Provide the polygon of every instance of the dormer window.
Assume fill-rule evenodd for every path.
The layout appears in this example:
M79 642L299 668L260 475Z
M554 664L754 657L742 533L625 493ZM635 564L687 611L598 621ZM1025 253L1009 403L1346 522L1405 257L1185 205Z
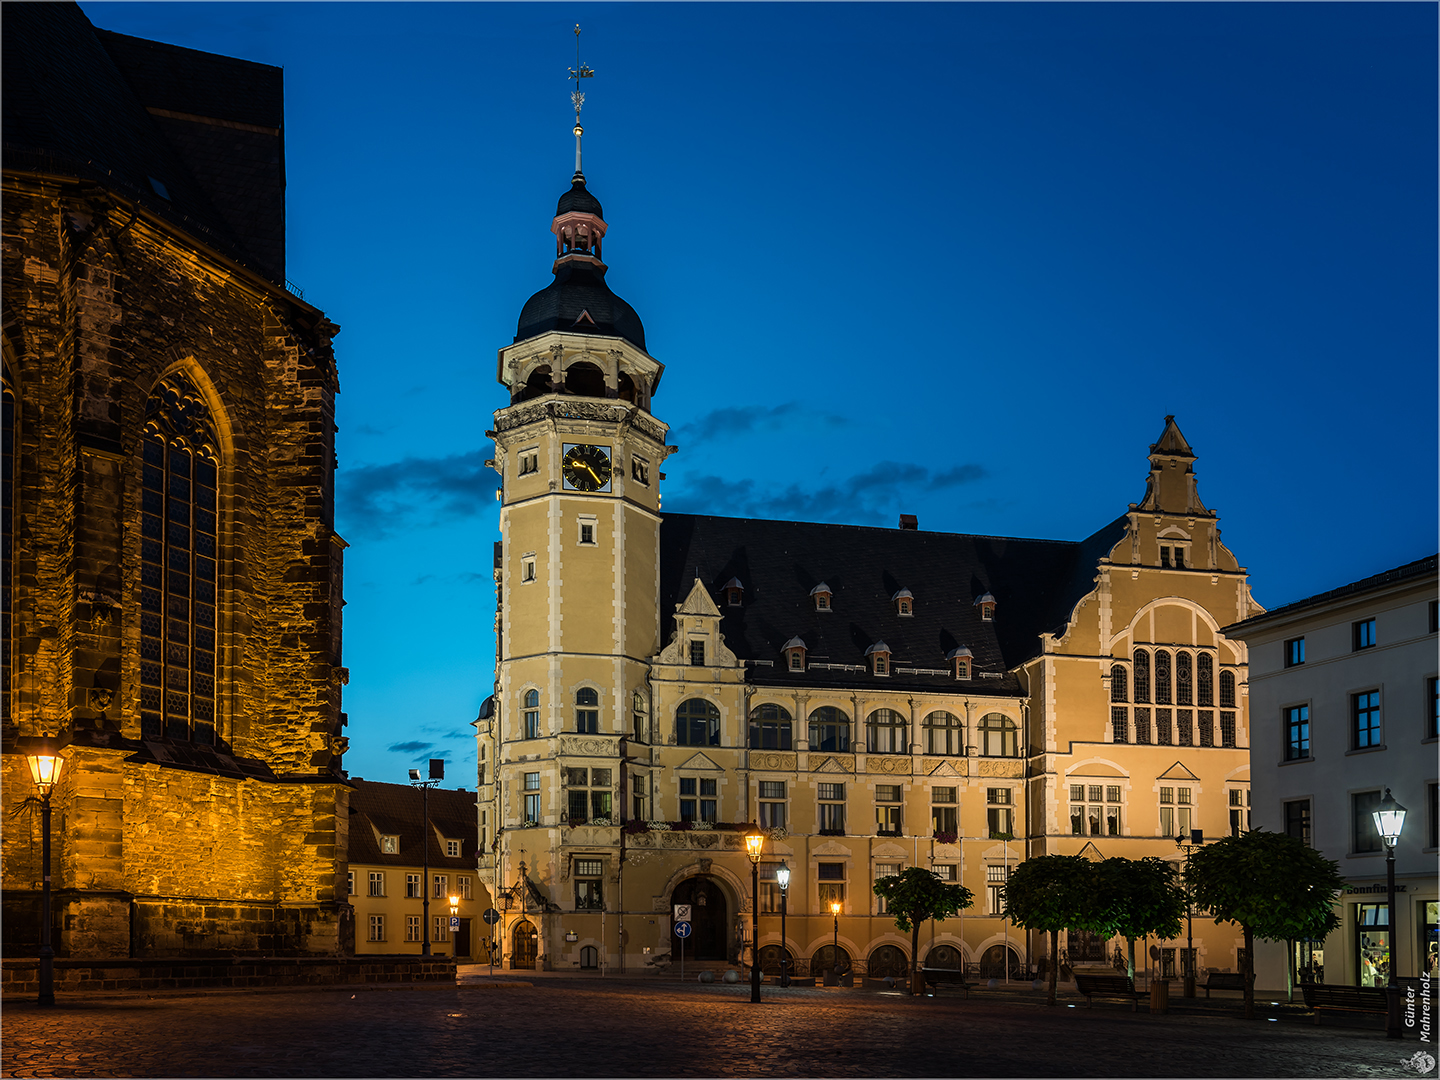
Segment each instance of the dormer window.
M800 672L805 671L805 660L807 649L805 643L798 636L790 638L782 647L786 668L791 671Z
M744 587L738 578L731 578L722 588L725 598L726 605L730 607L741 607L743 603L743 597Z
M811 590L811 595L814 599L816 611L831 611L832 592L826 583L822 582Z
M380 849L383 854L399 854L399 835L382 835L380 838Z
M890 672L891 653L887 644L880 640L868 648L865 655L871 664L872 674L879 676L888 676Z
M951 651L948 656L953 668L956 680L969 680L972 676L973 655L970 649L962 646Z
M892 601L896 606L897 615L904 617L912 617L914 600L913 595L908 589L901 589L892 596Z
M996 598L991 594L987 592L978 597L974 602L974 606L979 609L981 620L986 622L993 621L996 604Z

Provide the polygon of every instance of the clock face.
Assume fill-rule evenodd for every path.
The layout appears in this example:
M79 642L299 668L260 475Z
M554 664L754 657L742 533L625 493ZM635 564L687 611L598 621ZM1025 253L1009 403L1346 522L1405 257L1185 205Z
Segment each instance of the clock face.
M612 470L609 447L585 444L565 444L563 448L562 473L565 489L585 492L610 491Z

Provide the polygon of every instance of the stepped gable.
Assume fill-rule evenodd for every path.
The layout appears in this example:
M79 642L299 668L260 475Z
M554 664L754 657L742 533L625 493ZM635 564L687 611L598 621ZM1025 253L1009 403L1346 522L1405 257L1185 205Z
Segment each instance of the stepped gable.
M995 693L1021 693L1012 670L1040 652L1040 633L1062 631L1078 601L1093 589L1098 563L1124 534L1123 516L1081 542L997 537L844 525L667 514L661 528L661 608L665 638L674 627L669 617L698 575L715 597L732 576L746 582L742 607L720 606L725 643L741 658L774 662L774 667L751 667L750 681L773 685L877 686L877 682L933 690L956 686L946 655L961 645L973 650L975 676L968 684ZM877 640L889 644L896 673L883 679L867 672L835 670L789 672L783 666L783 645L797 634L807 644L807 664L866 665L865 651ZM832 611L817 611L811 592L822 579L832 588ZM902 588L914 593L913 616L900 616L891 598ZM988 592L997 598L995 618L984 622L974 600ZM910 667L946 673L918 675L898 672Z

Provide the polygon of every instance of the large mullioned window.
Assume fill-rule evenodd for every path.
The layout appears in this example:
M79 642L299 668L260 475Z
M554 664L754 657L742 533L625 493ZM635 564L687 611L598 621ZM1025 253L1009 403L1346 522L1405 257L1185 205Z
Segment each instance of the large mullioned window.
M216 736L216 630L218 442L209 409L193 384L181 373L172 373L159 383L147 402L142 465L140 696L142 736L214 744Z

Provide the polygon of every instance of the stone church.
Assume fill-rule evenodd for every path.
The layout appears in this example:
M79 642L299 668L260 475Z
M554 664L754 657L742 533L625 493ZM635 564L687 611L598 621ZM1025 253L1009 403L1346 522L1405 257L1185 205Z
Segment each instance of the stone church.
M331 340L338 328L286 282L283 85L280 69L97 30L73 3L6 5L4 18L3 327L3 927L8 954L24 956L38 938L41 824L24 755L40 737L60 740L65 766L54 796L54 939L60 957L149 956L236 951L293 954L344 952L351 938L344 892L347 817L341 684L342 541L333 526L334 402L339 388Z
M876 880L917 864L970 888L972 909L922 930L923 964L1020 977L1044 962L1045 945L1002 919L1004 882L1017 862L1046 852L1183 858L1175 838L1198 828L1212 838L1246 826L1249 779L1245 648L1218 630L1260 610L1196 483L1195 454L1172 416L1164 418L1137 503L1098 510L1099 529L1075 542L926 532L909 516L890 529L661 512L668 428L655 409L664 367L649 351L641 317L611 289L601 251L609 227L578 163L555 211L553 281L523 304L514 341L498 350L498 376L511 398L494 416L495 468L501 477L500 539L495 549L498 649L495 693L479 720L481 876L502 909L500 951L509 967L644 969L677 963L746 964L757 905L759 964L773 973L786 950L800 975L835 965L875 977L905 971L912 946L872 891ZM1236 969L1239 938L1233 928L1196 920L1196 968ZM1064 961L1108 964L1116 943L1070 936ZM1152 970L1178 972L1188 961L1183 940L1153 943ZM754 826L766 833L757 897L742 837ZM777 869L791 871L783 942ZM690 906L689 937L673 933L674 905Z

